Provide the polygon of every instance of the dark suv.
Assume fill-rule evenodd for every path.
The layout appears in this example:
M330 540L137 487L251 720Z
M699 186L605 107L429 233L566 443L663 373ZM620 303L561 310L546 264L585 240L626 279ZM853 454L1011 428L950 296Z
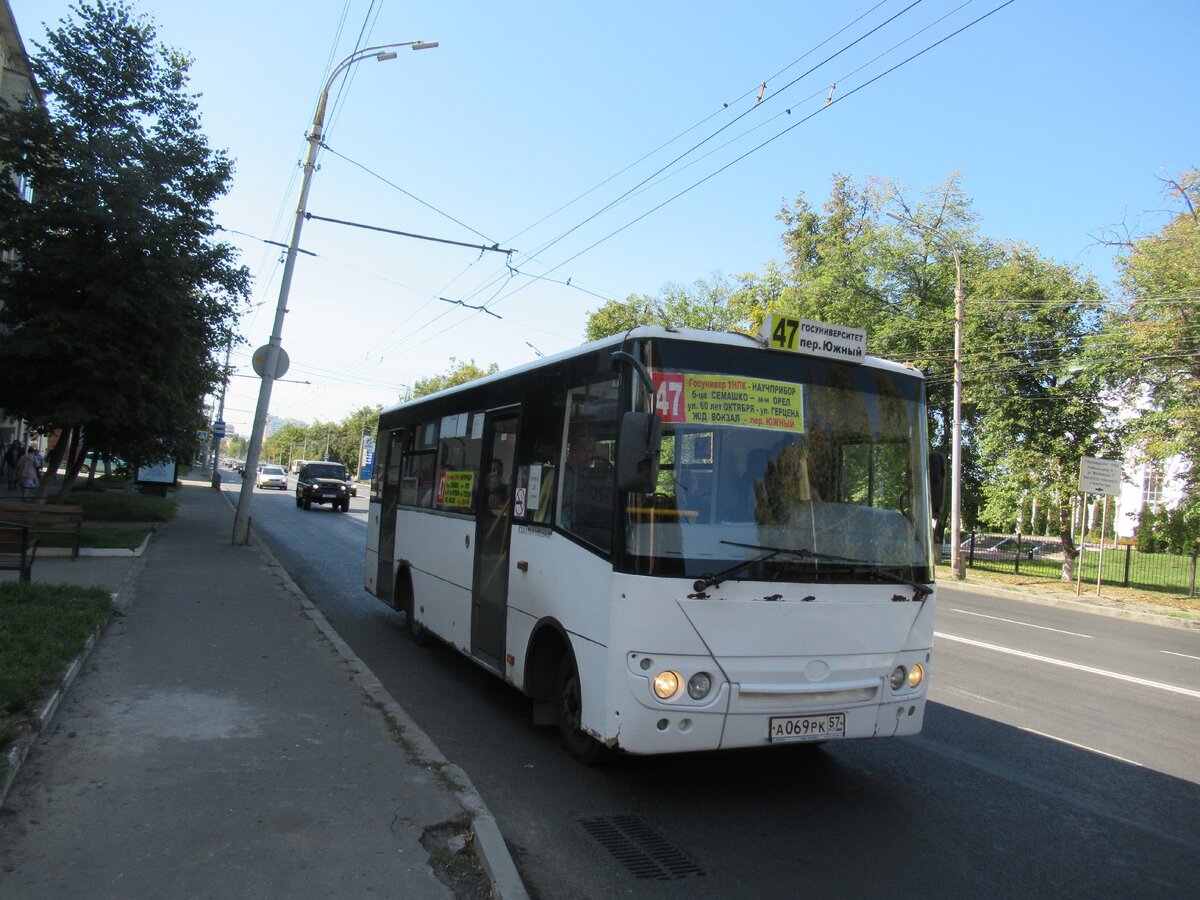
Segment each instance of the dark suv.
M350 497L346 482L347 476L345 467L339 463L327 462L308 462L301 466L298 473L295 495L296 505L310 510L312 504L331 503L335 511L345 511L349 509Z

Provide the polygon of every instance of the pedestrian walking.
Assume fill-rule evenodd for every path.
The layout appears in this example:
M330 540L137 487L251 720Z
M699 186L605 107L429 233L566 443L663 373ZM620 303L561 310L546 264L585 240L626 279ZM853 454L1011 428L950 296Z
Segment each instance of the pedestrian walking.
M23 500L38 489L38 471L35 454L37 449L31 445L26 453L20 457L17 463L16 470L17 481L21 490Z
M17 485L17 473L16 471L18 462L24 453L23 449L19 441L14 439L11 444L6 450L4 454L5 473L7 480L7 486L9 490L15 489Z

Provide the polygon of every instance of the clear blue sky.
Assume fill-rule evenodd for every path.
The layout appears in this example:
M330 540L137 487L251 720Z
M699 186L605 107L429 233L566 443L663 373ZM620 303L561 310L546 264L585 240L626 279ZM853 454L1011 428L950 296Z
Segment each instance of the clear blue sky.
M255 310L241 324L248 343L233 355L239 374L250 374L249 354L269 337L279 288L279 251L262 240L288 241L306 133L325 77L365 31L365 45L435 39L441 47L358 64L333 89L337 100L307 209L317 215L516 250L511 278L502 256L310 221L300 246L316 254L298 263L282 337L298 384L277 383L270 412L306 421L339 420L360 405L394 402L400 385L448 370L450 358L512 365L580 343L587 314L607 298L657 292L664 284L753 271L782 256L776 212L802 192L817 206L824 202L833 172L899 180L914 198L958 170L986 236L1035 244L1045 254L1112 281L1111 253L1093 244L1100 227L1123 221L1149 231L1161 225L1161 181L1199 163L1194 42L1200 31L1200 3L1019 0L854 94L863 83L999 5L1003 0L924 0L902 13L912 0L838 2L484 3L403 4L392 0L208 0L204 3L140 0L166 44L192 53L206 135L238 161L232 192L218 204L218 217L255 277ZM9 0L29 53L68 9L68 0ZM249 433L259 383L238 376L232 380L225 419L242 434ZM585 221L708 135L746 111L750 113L658 178L590 221ZM785 90L784 86L897 13L903 14ZM814 112L813 117L716 175L716 170ZM498 318L447 304L441 297L493 308ZM708 176L713 176L656 211L648 212ZM839 102L822 109L832 82ZM547 272L567 285L528 278ZM638 162L692 126L686 136Z

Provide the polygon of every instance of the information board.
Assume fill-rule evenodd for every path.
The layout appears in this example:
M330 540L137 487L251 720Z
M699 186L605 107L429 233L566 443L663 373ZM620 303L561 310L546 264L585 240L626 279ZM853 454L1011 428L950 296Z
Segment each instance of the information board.
M1120 495L1123 466L1122 461L1118 459L1105 459L1085 456L1081 459L1079 479L1079 489L1082 493L1098 495L1115 496Z

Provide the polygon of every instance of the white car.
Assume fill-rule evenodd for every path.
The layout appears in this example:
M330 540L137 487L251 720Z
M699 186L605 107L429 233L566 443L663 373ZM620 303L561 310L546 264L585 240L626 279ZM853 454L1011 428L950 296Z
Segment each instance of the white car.
M286 491L288 488L288 477L286 472L281 466L275 465L263 465L259 469L256 483L258 487L265 488L271 487Z

